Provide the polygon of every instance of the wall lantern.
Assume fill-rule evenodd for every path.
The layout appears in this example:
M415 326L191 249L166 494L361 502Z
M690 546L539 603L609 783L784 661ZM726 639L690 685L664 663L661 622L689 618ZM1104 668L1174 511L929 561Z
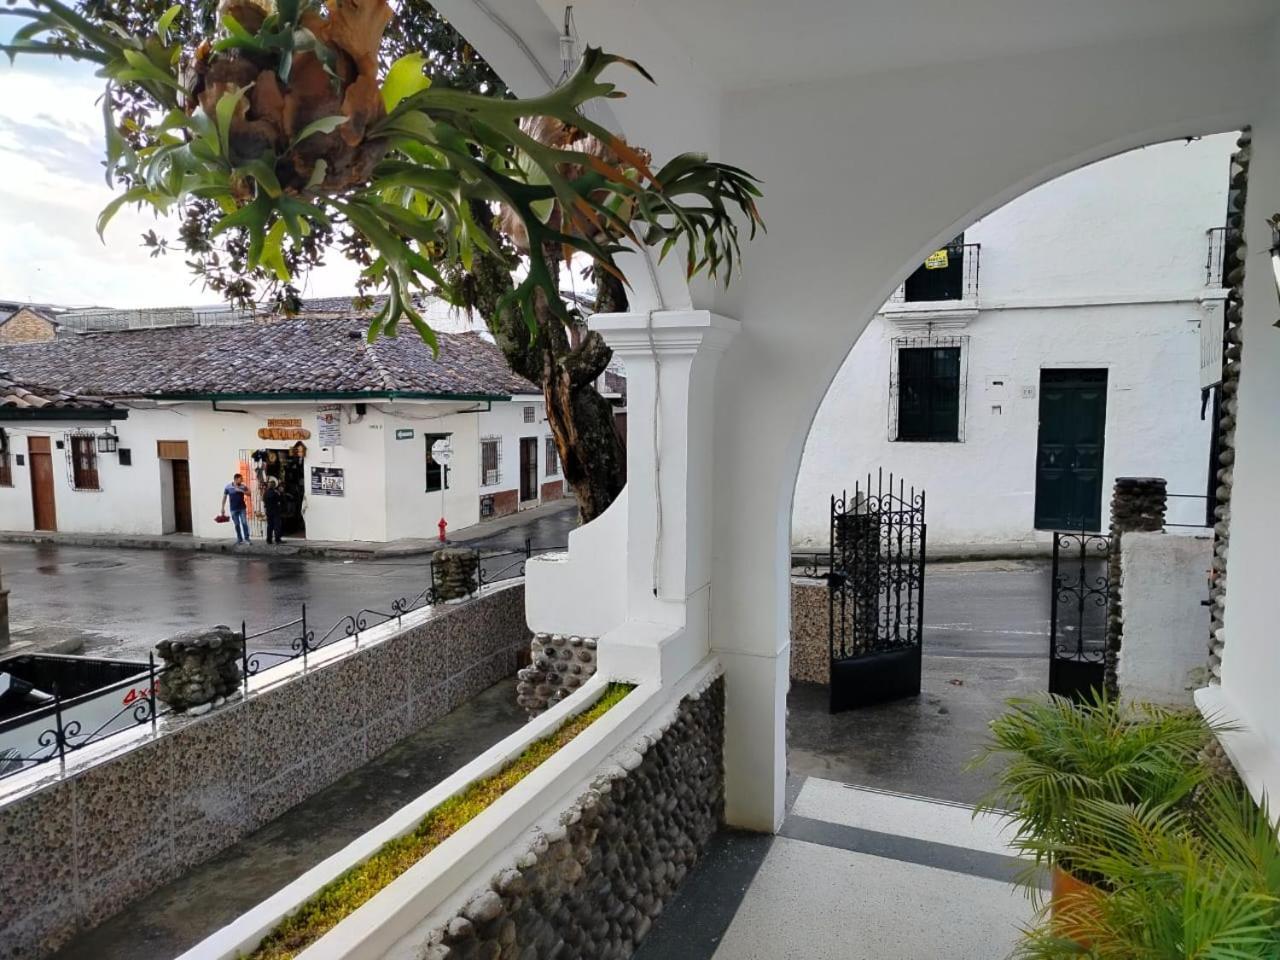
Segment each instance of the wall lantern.
M1268 220L1272 233L1272 245L1270 249L1271 261L1273 269L1273 277L1276 285L1278 297L1280 294L1280 214L1275 214ZM1276 320L1275 326L1280 327L1280 320Z
M117 452L118 446L118 438L114 431L114 428L110 428L112 432L100 434L97 438L97 449L99 453L113 453Z

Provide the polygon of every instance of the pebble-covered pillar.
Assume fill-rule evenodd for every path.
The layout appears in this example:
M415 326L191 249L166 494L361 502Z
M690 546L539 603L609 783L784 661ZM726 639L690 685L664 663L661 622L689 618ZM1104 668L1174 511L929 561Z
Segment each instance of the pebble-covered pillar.
M597 666L596 657L597 641L592 638L554 634L539 634L534 637L531 647L531 664L518 672L517 701L532 719L572 693L596 673Z
M1251 153L1251 133L1247 128L1237 141L1237 150L1232 158L1224 248L1223 274L1229 293L1225 304L1220 413L1215 428L1218 432L1218 462L1216 466L1214 548L1210 592L1209 674L1211 683L1219 683L1224 642L1224 625L1230 528L1230 511L1235 455L1236 415L1242 349L1243 291L1247 250L1244 241L1244 218Z
M1118 697L1117 667L1123 632L1123 612L1121 590L1121 540L1123 533L1140 531L1157 532L1164 528L1167 503L1167 480L1158 478L1121 477L1116 479L1111 504L1111 540L1108 566L1110 601L1108 616L1104 685L1108 697Z
M242 676L240 667L244 652L244 636L226 625L220 625L208 630L188 632L160 642L155 648L161 662L158 668L157 696L173 710L197 715L208 711L238 692Z
M437 601L442 602L467 598L476 593L480 587L478 578L480 559L478 550L462 547L446 547L435 552L432 559L432 576Z

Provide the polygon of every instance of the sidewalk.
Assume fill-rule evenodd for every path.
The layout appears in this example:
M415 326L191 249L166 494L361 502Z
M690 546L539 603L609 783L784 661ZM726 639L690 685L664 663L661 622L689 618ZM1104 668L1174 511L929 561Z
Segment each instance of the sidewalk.
M1011 954L1021 928L1033 919L1033 907L1012 881L1025 867L1006 846L1006 824L990 816L973 817L968 806L810 778L789 784L790 809L777 837L722 831L642 944L636 960L971 960L998 960Z
M288 540L278 547L258 540L246 545L238 545L230 538L202 538L184 534L147 535L103 534L33 531L0 531L0 542L112 548L188 551L280 557L375 560L428 555L441 547L482 541L496 535L578 507L576 501L572 497L463 528L451 534L446 544L434 539L409 538L384 542L303 540Z

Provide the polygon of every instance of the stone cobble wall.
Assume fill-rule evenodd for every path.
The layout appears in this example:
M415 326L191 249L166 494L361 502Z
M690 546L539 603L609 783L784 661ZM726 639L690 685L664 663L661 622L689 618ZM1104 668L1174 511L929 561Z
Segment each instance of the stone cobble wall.
M597 641L592 638L554 634L536 634L531 645L531 664L518 672L517 702L532 718L540 714L575 691L597 671Z
M645 737L635 748L618 757L550 831L534 830L526 849L455 916L433 931L420 953L424 960L529 960L554 957L623 960L631 956L723 822L724 778L723 766L724 682L719 677L703 690L682 701L670 726Z
M805 578L793 578L791 582L791 597L792 601L790 675L793 681L827 685L829 681L830 663L828 586L824 580Z
M1251 156L1251 133L1247 128L1239 138L1231 166L1225 239L1223 273L1229 289L1224 311L1224 340L1220 411L1217 424L1218 458L1216 469L1214 547L1210 593L1210 629L1208 667L1211 682L1219 682L1225 636L1224 631L1233 475L1238 390L1242 352L1242 325L1243 285L1248 251L1244 243L1243 225Z
M470 602L438 608L428 620L343 658L224 705L203 716L165 718L158 737L31 792L0 802L0 957L10 960L36 960L54 951L80 930L91 928L163 884L207 860L365 762L515 672L518 654L528 646L522 581L487 593Z

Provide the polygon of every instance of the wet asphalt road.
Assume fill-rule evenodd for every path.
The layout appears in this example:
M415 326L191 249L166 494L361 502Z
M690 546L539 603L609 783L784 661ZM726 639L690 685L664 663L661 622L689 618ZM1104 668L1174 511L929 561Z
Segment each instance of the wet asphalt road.
M40 646L83 643L83 653L122 659L141 658L160 640L186 630L223 623L238 627L243 619L250 634L297 617L305 602L309 624L318 639L344 616L362 609L390 611L393 599L417 597L430 582L430 557L353 561L223 555L209 553L0 543L0 569L9 592L11 629L14 641L35 640ZM562 547L576 520L576 511L567 510L469 542L486 555L524 549L525 537L530 537L535 550ZM490 576L514 573L522 557L505 555L484 562Z
M392 600L417 596L429 583L429 557L349 561L226 555L180 551L105 549L44 545L0 544L0 568L10 593L11 622L15 640L36 639L42 643L83 641L84 652L119 658L143 656L157 641L194 627L245 621L250 634L298 616L305 602L309 623L318 638L342 617L362 609L389 611ZM1042 561L1017 560L930 565L926 576L925 653L964 657L1043 657L1048 641L1050 568ZM522 550L526 535L537 549L562 546L576 521L576 511L564 511L471 542L485 553ZM486 561L486 571L493 576L519 563L520 557L504 557Z

